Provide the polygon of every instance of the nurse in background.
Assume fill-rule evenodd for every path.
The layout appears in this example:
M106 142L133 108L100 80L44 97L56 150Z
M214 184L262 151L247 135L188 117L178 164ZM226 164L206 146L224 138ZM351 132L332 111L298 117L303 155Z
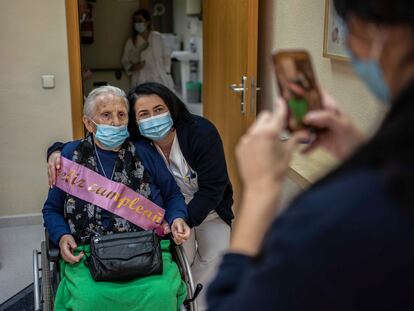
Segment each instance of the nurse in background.
M121 61L126 73L130 76L131 82L131 88L146 82L159 82L172 90L174 85L173 81L170 74L171 63L170 54L164 44L162 36L159 32L152 30L150 13L144 9L138 9L133 16L133 35L126 41Z

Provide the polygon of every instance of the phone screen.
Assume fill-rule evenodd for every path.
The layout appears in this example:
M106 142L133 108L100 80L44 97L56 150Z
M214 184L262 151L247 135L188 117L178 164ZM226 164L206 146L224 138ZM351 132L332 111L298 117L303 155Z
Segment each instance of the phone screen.
M273 60L279 93L285 100L288 106L287 125L287 129L292 132L306 128L302 120L308 111L322 109L322 99L318 88L309 53L303 50L287 50L285 51L279 51L273 54Z

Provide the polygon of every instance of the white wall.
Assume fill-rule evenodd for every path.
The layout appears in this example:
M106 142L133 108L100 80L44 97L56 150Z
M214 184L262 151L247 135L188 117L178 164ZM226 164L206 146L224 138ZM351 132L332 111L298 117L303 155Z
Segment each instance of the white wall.
M65 11L64 0L15 0L11 1L1 0L0 5L0 123L0 216L34 213L40 212L47 193L47 180L45 156L47 146L53 141L72 139L71 115ZM40 76L44 74L54 74L56 79L56 87L50 90L42 89Z
M318 79L321 85L340 101L342 107L358 124L364 131L371 132L383 117L384 108L377 104L362 83L354 74L349 62L337 61L322 57L323 43L325 0L273 0L271 1L260 1L261 7L261 21L259 55L259 70L262 89L262 108L267 107L275 100L275 85L270 54L273 49L292 48L306 48L311 54Z
M187 0L173 0L173 24L174 32L179 35L179 39L183 42L183 48L184 50L188 49L189 42L191 35L197 38L202 39L202 21L196 17L188 16L186 10ZM191 34L190 29L190 22L196 23L197 30L195 34Z

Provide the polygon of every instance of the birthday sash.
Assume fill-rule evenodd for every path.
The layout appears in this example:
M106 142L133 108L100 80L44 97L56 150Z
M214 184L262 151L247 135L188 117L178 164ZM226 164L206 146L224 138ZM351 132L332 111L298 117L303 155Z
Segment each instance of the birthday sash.
M58 173L56 181L56 186L65 192L97 206L127 220L145 230L155 230L158 235L164 235L161 224L165 214L165 210L143 196L121 183L110 180L90 169L61 156L61 168Z

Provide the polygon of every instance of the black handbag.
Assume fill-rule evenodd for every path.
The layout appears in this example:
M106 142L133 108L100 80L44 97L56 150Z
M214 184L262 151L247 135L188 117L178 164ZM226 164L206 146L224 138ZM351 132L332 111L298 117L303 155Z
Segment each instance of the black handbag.
M91 275L95 281L126 281L151 275L162 274L163 270L161 251L159 237L152 231L139 231L135 232L113 234L91 238L90 243L91 254L85 261L85 265L89 267Z

